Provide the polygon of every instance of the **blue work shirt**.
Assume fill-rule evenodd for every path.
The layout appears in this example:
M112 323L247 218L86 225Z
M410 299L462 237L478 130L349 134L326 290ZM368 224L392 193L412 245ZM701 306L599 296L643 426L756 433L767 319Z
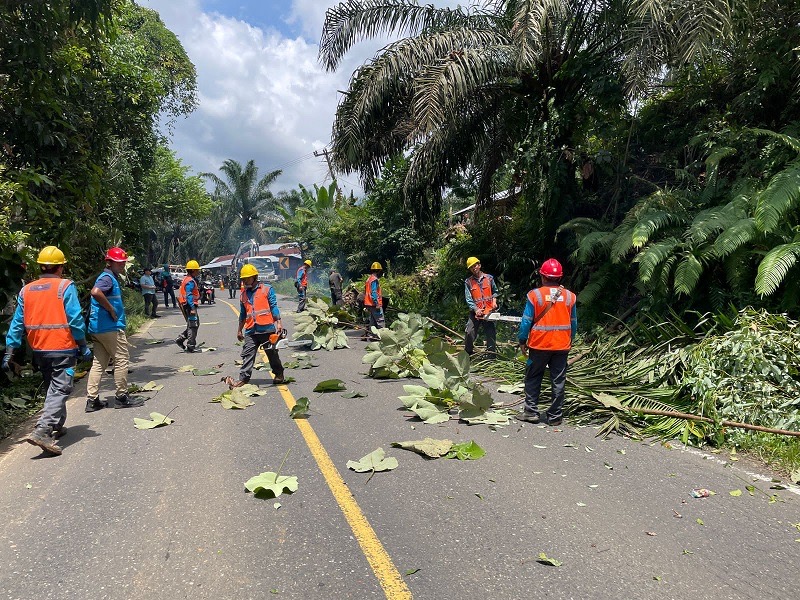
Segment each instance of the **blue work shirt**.
M193 291L197 286L196 280L192 277L185 287L186 299L186 303L189 309L193 310L197 307L194 301Z
M67 287L64 293L63 300L66 314L71 333L77 344L81 345L85 344L86 332L84 319L75 285L73 284ZM22 344L22 338L25 333L24 320L24 301L22 296L18 295L16 308L6 336L6 347L12 349L19 348ZM57 278L57 276L44 274L41 278Z
M140 283L141 291L143 295L148 294L155 294L156 291L153 277L145 274L140 277Z
M379 301L378 291L379 285L379 279L377 278L372 281L370 285L369 294L373 302L373 306L377 307L380 310L382 310L382 301Z
M275 292L271 285L269 286L268 299L274 322L281 319L280 313ZM266 325L256 325L252 328L243 330L246 335L250 335L254 333L272 333L276 331L275 323ZM251 289L245 287L244 291L251 305L253 305L253 295L258 288L262 287L261 282ZM244 303L240 301L240 312L239 319L240 325L246 321L247 315L246 309Z
M519 343L527 343L528 339L535 315L535 310L534 306L526 296L526 304L520 325L518 336ZM577 320L577 305L573 304L570 315L571 335L571 339L574 340L577 330L578 321Z

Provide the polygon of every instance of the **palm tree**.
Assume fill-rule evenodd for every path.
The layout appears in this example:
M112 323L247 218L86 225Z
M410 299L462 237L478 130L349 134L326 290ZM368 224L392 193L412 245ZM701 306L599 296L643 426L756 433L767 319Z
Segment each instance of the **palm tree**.
M226 159L220 169L227 181L210 172L200 174L215 183L214 199L221 205L227 228L225 243L227 247L234 250L240 240L255 239L260 242L265 242L267 237L263 222L268 212L274 208L275 198L268 188L283 171L275 170L258 180L258 169L252 159L244 166L232 159Z
M387 35L407 35L389 45L355 71L335 117L332 136L332 155L335 166L345 173L359 171L366 187L371 187L387 158L409 151L410 163L404 186L424 203L423 189L441 191L455 174L471 166L478 169L478 205L492 195L492 178L503 165L510 164L518 181L538 184L542 195L550 193L546 182L559 162L567 161L574 132L590 111L624 111L627 99L641 95L649 83L671 65L705 52L717 38L731 34L730 0L701 0L691 3L663 0L487 0L480 8L436 8L417 4L416 0L345 0L327 11L320 46L320 60L328 70L335 70L351 47L362 40Z

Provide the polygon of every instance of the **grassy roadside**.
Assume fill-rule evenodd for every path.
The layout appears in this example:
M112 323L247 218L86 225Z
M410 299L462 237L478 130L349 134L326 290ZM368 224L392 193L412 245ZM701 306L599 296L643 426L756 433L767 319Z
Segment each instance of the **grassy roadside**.
M44 400L44 392L41 388L42 378L40 374L31 370L30 365L26 365L24 376L9 383L0 383L0 439L5 439L18 427L42 408ZM144 303L141 294L126 288L123 291L123 300L125 305L127 322L126 334L130 336L139 331L148 320L144 314ZM88 370L92 363L79 363L75 373L79 374Z

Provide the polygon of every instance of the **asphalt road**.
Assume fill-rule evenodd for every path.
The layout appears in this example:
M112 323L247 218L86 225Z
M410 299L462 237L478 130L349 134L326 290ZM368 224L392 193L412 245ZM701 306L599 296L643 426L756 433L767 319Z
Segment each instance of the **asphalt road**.
M247 410L227 410L208 401L225 389L215 376L199 377L175 371L187 363L203 369L222 363L221 374L237 375L236 315L223 301L202 309L200 339L217 351L185 355L172 343L182 319L170 308L146 333L133 338L131 382L142 385L153 380L166 386L141 408L84 414L85 382L79 382L70 402L63 456L47 457L17 438L0 446L0 599L290 598L351 599L376 598L463 599L574 598L797 598L797 566L800 562L800 497L792 490L770 490L770 481L755 480L750 469L725 457L619 438L596 439L594 429L513 424L496 430L454 422L429 427L411 418L397 399L403 382L367 380L361 360L365 343L350 336L351 349L315 353L319 368L286 371L298 382L273 388L267 371L255 371L253 381L268 390ZM388 446L391 442L429 437L478 442L487 452L479 461L431 460ZM273 500L260 500L245 492L243 482L262 471L276 470L288 452L281 474L298 476L299 491ZM398 469L371 477L348 470L345 464L380 447L399 460ZM369 396L355 399L311 392L317 382L336 377ZM146 417L150 411L170 412L176 423L156 430L135 430L132 417ZM293 421L286 404L303 395L312 399L308 421ZM711 488L717 495L700 499L690 497L692 488ZM294 302L283 298L284 322L290 328ZM564 563L556 568L535 561L541 552ZM105 377L102 390L113 396L110 376ZM150 338L167 340L161 345L144 344Z

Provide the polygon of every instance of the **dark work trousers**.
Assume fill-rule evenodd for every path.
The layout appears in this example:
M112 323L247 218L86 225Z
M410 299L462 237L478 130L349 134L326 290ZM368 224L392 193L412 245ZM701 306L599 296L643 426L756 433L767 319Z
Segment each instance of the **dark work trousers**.
M483 329L486 337L487 352L494 354L496 351L496 327L494 322L483 319L478 319L473 311L471 311L465 329L465 351L471 355L474 351L474 344L479 334L481 329Z
M155 293L149 293L143 294L144 302L144 307L145 315L155 317L156 315L157 297Z
M242 360L242 365L240 369L239 380L245 382L249 381L254 367L258 350L261 346L269 341L270 333L254 333L245 335L243 349L241 354ZM274 349L265 350L269 363L270 367L275 377L279 377L283 376L284 368L279 357L279 351Z
M169 298L171 297L173 308L177 306L177 303L173 287L171 283L167 283L169 284L163 289L165 309L169 306Z
M341 288L337 289L338 288L331 287L331 298L333 305L339 306L343 305L343 297Z
M236 287L233 285L229 285L228 289L229 291L229 299L233 299L236 298Z
M306 307L306 301L307 297L306 293L307 291L307 287L302 286L298 288L298 305L297 312L299 313L304 311Z
M565 393L565 385L567 369L567 363L569 351L553 351L529 349L529 352L524 382L525 400L525 412L539 415L539 399L542 381L545 369L549 367L550 373L552 393L552 403L546 413L547 421L562 419Z
M74 370L77 360L75 354L35 353L33 359L43 377L43 389L47 391L42 414L37 423L37 427L46 427L56 431L62 428L66 420L67 415L66 402L73 389Z
M377 337L372 332L373 325L377 329L381 329L385 328L385 317L382 309L372 306L368 306L367 308L369 312L369 319L368 336L377 339Z
M186 350L194 350L197 342L197 335L199 328L199 315L197 315L195 307L195 315L194 315L190 315L190 309L188 304L182 304L180 308L187 324L186 328L178 337L176 341L186 342ZM193 316L194 320L189 318Z

